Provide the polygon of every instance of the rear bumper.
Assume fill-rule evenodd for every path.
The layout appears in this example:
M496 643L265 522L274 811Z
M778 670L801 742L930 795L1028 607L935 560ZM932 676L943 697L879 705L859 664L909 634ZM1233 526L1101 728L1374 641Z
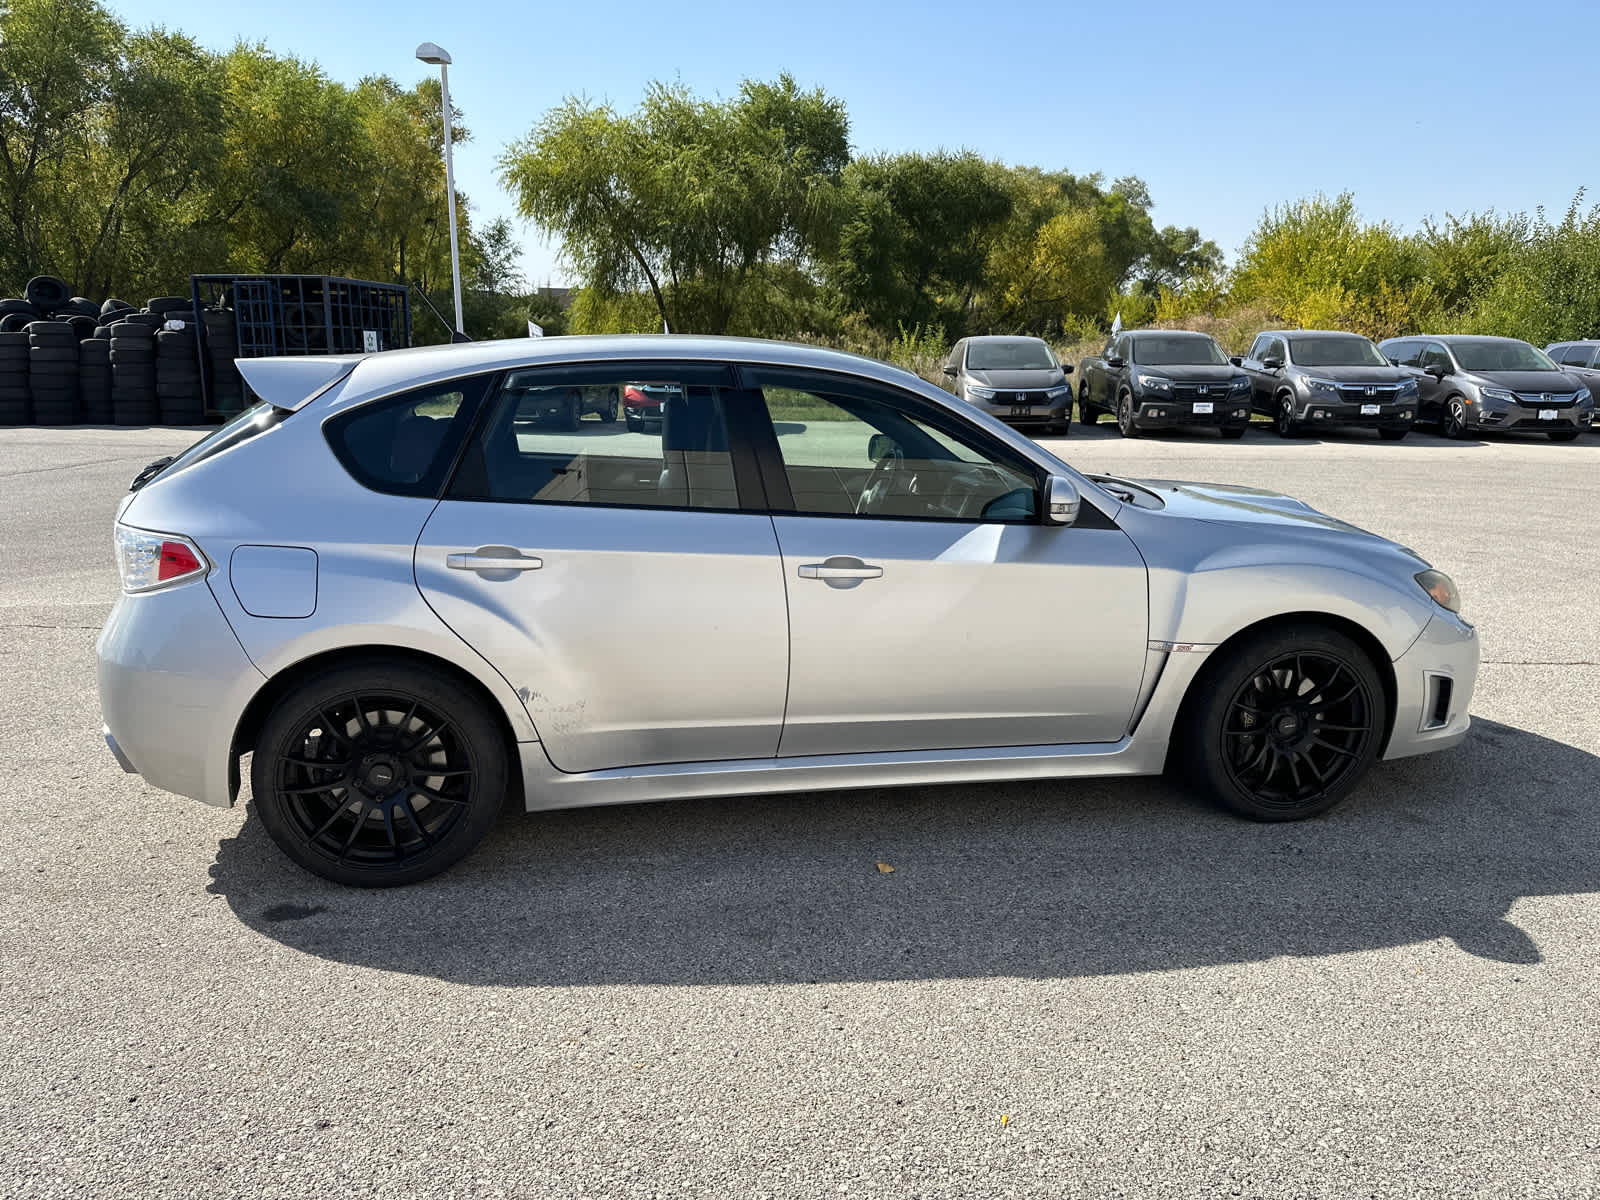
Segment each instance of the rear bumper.
M165 590L119 598L97 641L98 683L107 745L124 769L138 773L153 786L219 806L230 806L238 789L232 742L238 719L264 677L249 661L207 585L197 581Z
M1396 759L1448 748L1462 742L1470 726L1469 708L1479 666L1480 647L1475 628L1451 614L1440 612L1432 618L1416 641L1394 664L1396 699L1392 730L1383 758Z

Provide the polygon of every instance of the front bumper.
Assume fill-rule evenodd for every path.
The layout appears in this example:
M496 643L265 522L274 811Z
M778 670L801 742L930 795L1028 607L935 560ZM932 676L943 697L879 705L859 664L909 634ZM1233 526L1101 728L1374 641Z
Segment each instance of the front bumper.
M1571 404L1543 406L1497 401L1480 401L1467 407L1468 427L1486 430L1510 430L1522 433L1541 433L1566 430L1587 430L1593 426L1593 403L1580 406Z
M1393 403L1350 403L1313 398L1303 403L1300 420L1308 426L1351 426L1371 428L1410 428L1415 418L1417 408L1415 398Z
M99 693L108 746L125 770L135 771L153 786L219 806L230 806L237 791L237 768L232 743L240 715L266 678L250 663L208 586L198 580L167 589L119 598L97 641Z
M1072 397L1069 391L1067 396L1048 404L1015 404L976 400L970 402L976 408L1008 424L1017 425L1063 424L1069 422Z
M1474 627L1454 615L1439 610L1413 644L1394 664L1396 694L1392 731L1383 758L1396 759L1448 748L1462 742L1470 726L1469 708L1479 666L1480 646Z
M1151 393L1140 398L1134 417L1135 423L1142 428L1183 427L1235 427L1249 425L1251 407L1249 395L1225 396L1213 401L1167 400ZM1202 411L1195 411L1197 403Z

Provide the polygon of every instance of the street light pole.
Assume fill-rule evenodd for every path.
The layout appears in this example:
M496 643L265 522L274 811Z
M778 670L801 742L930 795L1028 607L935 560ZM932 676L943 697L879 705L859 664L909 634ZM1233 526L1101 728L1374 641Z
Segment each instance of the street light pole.
M453 179L451 105L448 84L448 66L452 61L451 56L435 43L425 42L416 49L416 58L422 62L439 66L441 79L445 163L456 334L458 338L465 340L457 224L456 201Z

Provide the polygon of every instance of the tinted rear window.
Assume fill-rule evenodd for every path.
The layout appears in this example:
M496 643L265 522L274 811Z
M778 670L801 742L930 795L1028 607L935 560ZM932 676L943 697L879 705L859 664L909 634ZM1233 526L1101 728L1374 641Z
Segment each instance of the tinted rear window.
M292 415L291 411L274 407L264 401L238 414L184 451L157 472L147 475L142 472L132 491L158 478L167 478L206 459L240 444L274 427Z
M363 405L328 421L324 432L335 455L357 481L375 491L408 496L437 496L471 419L494 377L483 375L432 384Z

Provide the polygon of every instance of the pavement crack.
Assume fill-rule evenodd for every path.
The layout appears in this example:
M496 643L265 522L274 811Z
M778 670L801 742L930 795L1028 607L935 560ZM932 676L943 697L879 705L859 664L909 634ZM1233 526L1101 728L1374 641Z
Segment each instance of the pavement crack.
M1554 666L1600 666L1600 662L1589 660L1506 660L1484 659L1482 665Z

